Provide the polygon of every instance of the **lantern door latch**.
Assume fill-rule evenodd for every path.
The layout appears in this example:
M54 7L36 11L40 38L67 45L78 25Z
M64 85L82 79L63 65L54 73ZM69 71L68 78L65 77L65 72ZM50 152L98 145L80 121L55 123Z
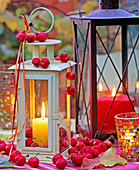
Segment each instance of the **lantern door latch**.
M64 118L65 114L65 112L61 113L61 114L57 123L58 123L58 126L61 124Z

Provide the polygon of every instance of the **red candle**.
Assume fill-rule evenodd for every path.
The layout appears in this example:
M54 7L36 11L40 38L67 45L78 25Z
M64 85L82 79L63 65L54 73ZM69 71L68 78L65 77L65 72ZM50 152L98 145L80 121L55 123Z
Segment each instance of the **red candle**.
M119 113L132 112L133 110L133 109L127 95L121 94L117 94L117 95L114 102L108 117L105 125L103 129L103 132L115 132L116 130L115 121L114 116L118 114ZM111 95L106 95L99 97L97 100L97 122L98 130L101 130L103 124L106 116L108 112L114 97ZM133 105L134 107L134 100L131 96L130 98Z

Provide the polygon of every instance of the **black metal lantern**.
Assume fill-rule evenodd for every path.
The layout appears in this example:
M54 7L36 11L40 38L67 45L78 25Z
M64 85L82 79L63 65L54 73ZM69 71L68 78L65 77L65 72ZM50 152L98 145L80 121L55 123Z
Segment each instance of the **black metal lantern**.
M85 16L81 15L85 12L79 12L79 16L73 16L73 13L70 17L73 23L73 42L75 62L77 62L76 71L78 74L78 78L76 84L77 91L76 98L76 102L77 106L76 110L77 114L76 119L76 124L79 131L83 130L84 131L81 119L82 115L86 115L87 125L88 123L88 129L87 133L92 137L96 135L100 135L107 122L107 118L109 117L114 106L114 103L118 97L118 92L125 94L127 99L130 104L130 109L126 111L135 111L134 102L129 95L128 82L128 68L133 56L137 66L137 79L138 77L138 67L136 59L135 50L138 42L139 36L138 31L136 34L135 42L130 41L130 46L133 48L128 56L128 44L129 46L128 37L128 25L139 25L139 16L137 16L119 8L119 0L99 0L99 9L92 12ZM106 116L103 115L103 110L106 110L106 106L104 103L104 108L101 108L101 114L98 119L98 98L97 87L101 77L107 89L108 93L110 92L110 88L105 78L104 73L105 67L108 59L111 64L111 67L108 72L112 70L116 73L119 83L117 84L116 93L113 98L109 105ZM103 40L100 33L99 28L103 26L111 27L118 26L118 28L115 35L110 48L108 49ZM121 58L120 56L121 64L121 75L115 62L112 58L110 53L113 47L114 42L120 30L121 42ZM97 54L98 40L101 46L107 55L105 59L101 70L97 60ZM98 125L99 119L103 119L103 123L101 124L101 128L98 129ZM80 38L84 44L80 45ZM117 107L126 107L126 105L120 106L118 105ZM87 80L90 82L85 83L85 80ZM105 43L108 43L107 39ZM89 79L86 79L88 75ZM84 26L86 28L81 28ZM120 87L122 83L122 88ZM121 108L121 112L123 111Z

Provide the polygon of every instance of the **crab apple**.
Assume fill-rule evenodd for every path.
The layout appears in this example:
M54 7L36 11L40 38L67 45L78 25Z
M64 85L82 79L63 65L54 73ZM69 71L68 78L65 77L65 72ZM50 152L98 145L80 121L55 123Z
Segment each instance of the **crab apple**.
M66 78L69 80L75 80L77 75L76 74L75 72L69 72L66 74Z
M93 157L91 153L89 152L85 153L82 153L84 154L82 155L88 159L93 159Z
M8 155L12 146L12 144L7 144L5 148L5 151ZM16 147L13 145L12 151L16 150Z
M92 151L90 147L91 146L85 146L80 150L81 154L86 153L92 153Z
M70 141L70 145L73 147L75 147L77 143L77 140L75 138L71 138Z
M109 148L113 145L112 144L111 142L107 140L108 141L103 142L107 145L107 148Z
M30 43L34 42L36 39L36 35L33 33L28 33L26 37L27 42Z
M26 34L23 32L19 32L18 34L17 32L16 38L18 42L24 42L25 38L26 38Z
M15 161L18 166L22 166L26 163L26 159L25 156L21 155L17 155L15 158Z
M11 161L16 162L15 158L17 155L21 155L21 152L17 150L16 150L12 151L12 152L10 156Z
M1 143L0 146L0 152L3 151L5 151L6 144L5 143Z
M56 162L56 167L59 169L64 169L67 165L67 160L63 158L59 158Z
M77 142L76 147L79 152L85 145L83 142Z
M41 31L37 31L36 33L35 31L36 39L37 40L40 42L44 42L47 38L47 34L46 33Z
M94 145L99 145L97 144L101 143L103 142L98 139L96 139L93 144Z
M60 61L62 62L66 62L69 61L70 57L68 53L64 52L65 53L61 53L59 57L60 57Z
M63 142L62 141L62 146L65 148L69 147L68 146L68 142L65 138Z
M81 165L84 158L84 155L80 154L78 154L74 153L77 155L74 155L73 162L77 165Z
M32 138L32 128L27 128L25 131L25 137L28 138ZM32 59L32 63L33 65L33 61L35 58Z
M100 153L99 153L98 149L91 148L92 152L92 155L96 157L98 157Z
M71 139L75 133L74 131L70 131Z
M55 155L54 156L52 159L52 161L55 165L56 163L59 158L63 158L64 157L60 154L57 154Z
M33 142L32 138L28 138L26 139L25 140L25 146L28 147L33 143Z
M98 149L99 153L101 153L101 147L99 145L95 145L91 148L94 149Z
M48 148L48 144L45 144L44 147L47 148Z
M43 68L47 68L49 66L50 62L47 58L42 58L40 61L39 65Z
M39 163L39 160L36 156L34 157L29 158L28 162L29 166L34 167L34 168L38 167Z
M33 142L34 143L31 143L30 147L39 147L39 145L38 144Z
M105 152L107 149L107 145L104 143L100 143L99 145L101 149L101 152Z
M66 131L63 127L59 127L59 135L60 137L64 137L67 136L67 132Z
M5 143L5 141L1 140L0 139L0 144Z
M60 57L58 56L53 59L56 61L60 61Z
M97 139L91 139L89 142L90 147L91 146L94 146L94 141Z
M34 58L32 59L32 63L35 67L39 67L40 59L38 58ZM32 129L30 128L27 129L31 129L32 132ZM29 133L29 132L28 131L28 133Z
M85 136L83 139L85 144L88 145L89 145L89 141L92 139L88 136Z
M70 155L72 153L77 153L78 152L76 148L74 147L72 147L68 149L68 154Z
M76 92L75 87L71 86L67 86L69 87L66 87L66 92L68 95L72 95Z

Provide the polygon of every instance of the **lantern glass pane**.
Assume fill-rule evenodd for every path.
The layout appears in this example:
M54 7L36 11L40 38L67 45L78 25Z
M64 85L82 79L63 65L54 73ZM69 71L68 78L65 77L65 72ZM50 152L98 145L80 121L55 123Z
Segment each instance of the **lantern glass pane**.
M39 80L29 79L31 80L26 80L27 89L26 87L27 93L27 113L26 128L31 128L31 129L33 140L34 143L38 144L39 147L48 147L48 80Z
M70 100L69 95L68 97L66 93L67 81L65 77L66 77L67 70L63 70L63 71L59 73L59 110L60 118L59 135L59 152L63 152L64 151L69 147L70 141L70 115L69 111L68 107L69 109Z

